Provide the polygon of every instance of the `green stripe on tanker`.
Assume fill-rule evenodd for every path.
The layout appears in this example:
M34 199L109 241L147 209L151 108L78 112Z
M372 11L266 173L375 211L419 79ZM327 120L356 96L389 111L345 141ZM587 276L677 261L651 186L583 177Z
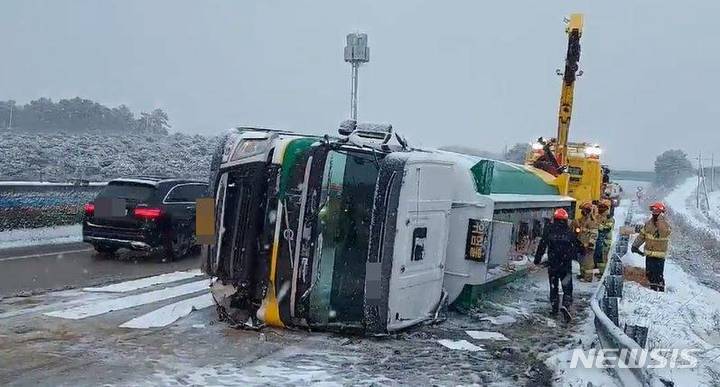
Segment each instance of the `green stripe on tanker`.
M548 184L541 178L530 170L522 166L512 164L494 160L489 160L485 159L476 163L471 169L476 185L477 192L484 195L493 194L519 194L542 195L558 195L558 188Z

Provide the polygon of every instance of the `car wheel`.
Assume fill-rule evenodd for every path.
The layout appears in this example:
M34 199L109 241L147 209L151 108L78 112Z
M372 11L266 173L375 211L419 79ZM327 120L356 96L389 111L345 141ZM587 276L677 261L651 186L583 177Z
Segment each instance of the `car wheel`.
M94 249L99 253L104 254L113 254L119 249L116 247L100 245L94 245Z
M176 233L167 241L164 247L163 262L171 262L177 259L181 258L187 254L190 248L190 241L185 235Z

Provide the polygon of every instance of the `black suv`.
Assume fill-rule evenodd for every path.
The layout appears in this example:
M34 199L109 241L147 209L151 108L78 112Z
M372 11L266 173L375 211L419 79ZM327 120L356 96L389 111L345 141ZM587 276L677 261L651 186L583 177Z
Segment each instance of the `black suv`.
M206 195L208 184L201 181L142 176L112 180L97 196L94 201L85 205L85 214L83 222L83 241L92 244L97 251L103 253L113 253L120 248L129 248L134 250L163 251L165 259L170 260L184 256L196 244L195 235L195 209L196 199Z

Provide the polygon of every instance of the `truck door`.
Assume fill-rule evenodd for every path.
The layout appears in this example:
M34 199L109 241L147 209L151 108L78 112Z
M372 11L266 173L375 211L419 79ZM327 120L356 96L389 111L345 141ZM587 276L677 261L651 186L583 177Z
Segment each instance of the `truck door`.
M400 194L397 221L397 231L394 250L388 296L388 331L398 330L429 318L436 309L442 297L446 245L448 237L448 216L451 205L452 183L452 166L447 164L431 163L407 164Z

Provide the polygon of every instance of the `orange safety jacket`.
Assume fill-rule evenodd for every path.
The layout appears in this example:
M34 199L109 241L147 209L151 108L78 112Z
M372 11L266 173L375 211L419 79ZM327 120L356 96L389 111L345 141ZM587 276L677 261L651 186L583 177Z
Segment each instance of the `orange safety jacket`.
M664 216L660 215L657 220L649 219L642 228L639 234L636 238L632 246L639 249L644 243L645 247L644 251L646 256L657 258L665 258L669 247L669 238L672 230L670 225L667 221Z

